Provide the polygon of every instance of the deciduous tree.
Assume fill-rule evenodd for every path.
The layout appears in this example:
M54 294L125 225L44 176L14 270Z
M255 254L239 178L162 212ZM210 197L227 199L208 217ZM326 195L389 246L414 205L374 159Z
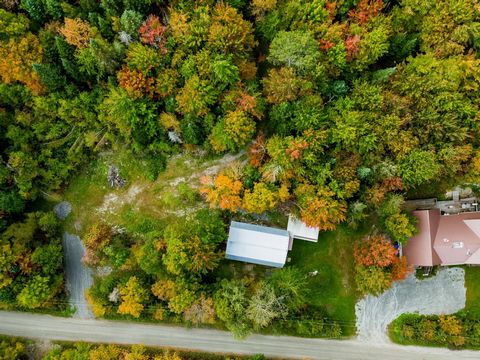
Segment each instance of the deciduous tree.
M233 179L224 174L220 174L214 179L207 177L203 178L202 181L203 186L200 190L201 192L209 203L211 208L219 207L221 209L236 212L241 205L241 199L240 194L243 188L241 180Z
M65 41L69 44L74 46L78 48L86 48L89 43L91 38L95 37L96 30L90 26L88 22L78 18L70 19L72 18L65 18L63 27L59 30L61 34L65 37Z
M372 266L385 267L390 265L395 261L396 257L397 251L391 242L386 239L385 236L378 234L374 234L366 237L359 242L355 243L354 248L354 255L356 263L363 266Z
M147 292L139 281L136 276L131 276L125 285L120 288L121 303L118 308L118 314L127 314L132 316L136 318L140 317L140 315L144 308L144 303L147 298Z

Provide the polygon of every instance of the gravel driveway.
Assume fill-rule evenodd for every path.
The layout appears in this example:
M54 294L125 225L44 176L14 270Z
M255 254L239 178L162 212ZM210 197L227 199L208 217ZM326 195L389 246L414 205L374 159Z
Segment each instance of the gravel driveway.
M466 289L464 283L464 270L460 268L446 268L439 271L436 276L423 280L418 280L412 275L403 282L396 282L393 287L381 295L376 297L368 295L356 304L357 331L359 340L371 343L386 343L390 342L386 333L388 325L396 318L403 313L438 314L447 314L456 312L465 307L466 295Z
M81 240L78 236L65 232L62 239L64 251L65 261L66 287L70 305L76 308L76 312L73 316L74 318L89 319L93 319L94 315L90 309L85 298L85 291L93 284L92 271L82 263L82 258L85 253L85 249Z

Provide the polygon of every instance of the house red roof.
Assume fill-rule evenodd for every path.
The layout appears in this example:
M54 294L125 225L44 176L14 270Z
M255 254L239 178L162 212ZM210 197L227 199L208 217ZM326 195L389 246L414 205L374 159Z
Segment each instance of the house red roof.
M417 226L419 233L414 237L410 239L403 249L409 263L413 265L422 266L445 265L472 264L480 264L480 212L463 213L454 215L444 215L442 216L439 209L426 210L414 211L413 214L417 219Z

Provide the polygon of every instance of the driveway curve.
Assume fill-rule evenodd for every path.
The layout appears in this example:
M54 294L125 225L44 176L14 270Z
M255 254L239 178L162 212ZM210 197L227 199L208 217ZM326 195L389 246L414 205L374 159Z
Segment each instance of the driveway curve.
M417 280L413 274L403 282L396 282L392 287L380 296L366 296L356 304L356 324L359 341L378 344L390 342L387 333L387 327L395 318L404 313L417 313L426 315L433 314L448 314L456 312L464 308L466 300L466 289L464 283L464 270L460 268L446 268L440 270L435 277L422 280Z
M80 238L76 235L65 232L62 239L62 243L64 250L65 267L66 287L67 293L69 297L69 303L71 307L77 309L72 317L86 319L93 319L94 316L85 298L85 292L93 283L92 270L83 264L82 259L85 253L85 248Z

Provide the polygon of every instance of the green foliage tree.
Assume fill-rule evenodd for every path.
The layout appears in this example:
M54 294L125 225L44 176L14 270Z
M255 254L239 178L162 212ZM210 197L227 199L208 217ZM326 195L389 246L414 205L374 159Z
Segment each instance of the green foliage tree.
M362 294L366 294L379 295L390 287L392 282L391 274L387 272L380 267L376 266L356 266L356 272L355 279L358 289Z
M25 344L21 341L14 338L8 338L0 340L0 358L7 360L18 360L24 358L27 354L27 350Z
M163 257L163 262L167 270L172 274L179 275L188 273L199 274L205 274L211 271L217 267L222 255L218 247L219 245L226 237L223 223L218 212L201 210L192 217L188 219L189 229L185 229L183 224L168 226L164 233L164 239L166 243L166 251Z
M282 305L279 300L272 285L262 282L258 282L256 291L249 300L248 306L246 310L246 316L252 323L255 329L260 329L267 326L276 318L280 317L286 313L286 309Z
M268 60L274 65L286 66L291 67L301 72L308 72L314 69L320 56L320 50L318 45L311 33L300 31L279 31L270 45Z
M54 296L57 291L62 279L61 277L57 277L52 285L50 278L39 275L35 275L34 277L30 279L26 285L18 295L17 299L20 305L30 309L34 309L39 307Z
M245 338L251 331L251 326L246 315L246 310L248 307L248 301L246 291L246 286L245 282L236 280L229 280L225 279L220 282L220 286L214 295L214 304L216 313L219 319L223 321L227 327L233 334L237 338Z

